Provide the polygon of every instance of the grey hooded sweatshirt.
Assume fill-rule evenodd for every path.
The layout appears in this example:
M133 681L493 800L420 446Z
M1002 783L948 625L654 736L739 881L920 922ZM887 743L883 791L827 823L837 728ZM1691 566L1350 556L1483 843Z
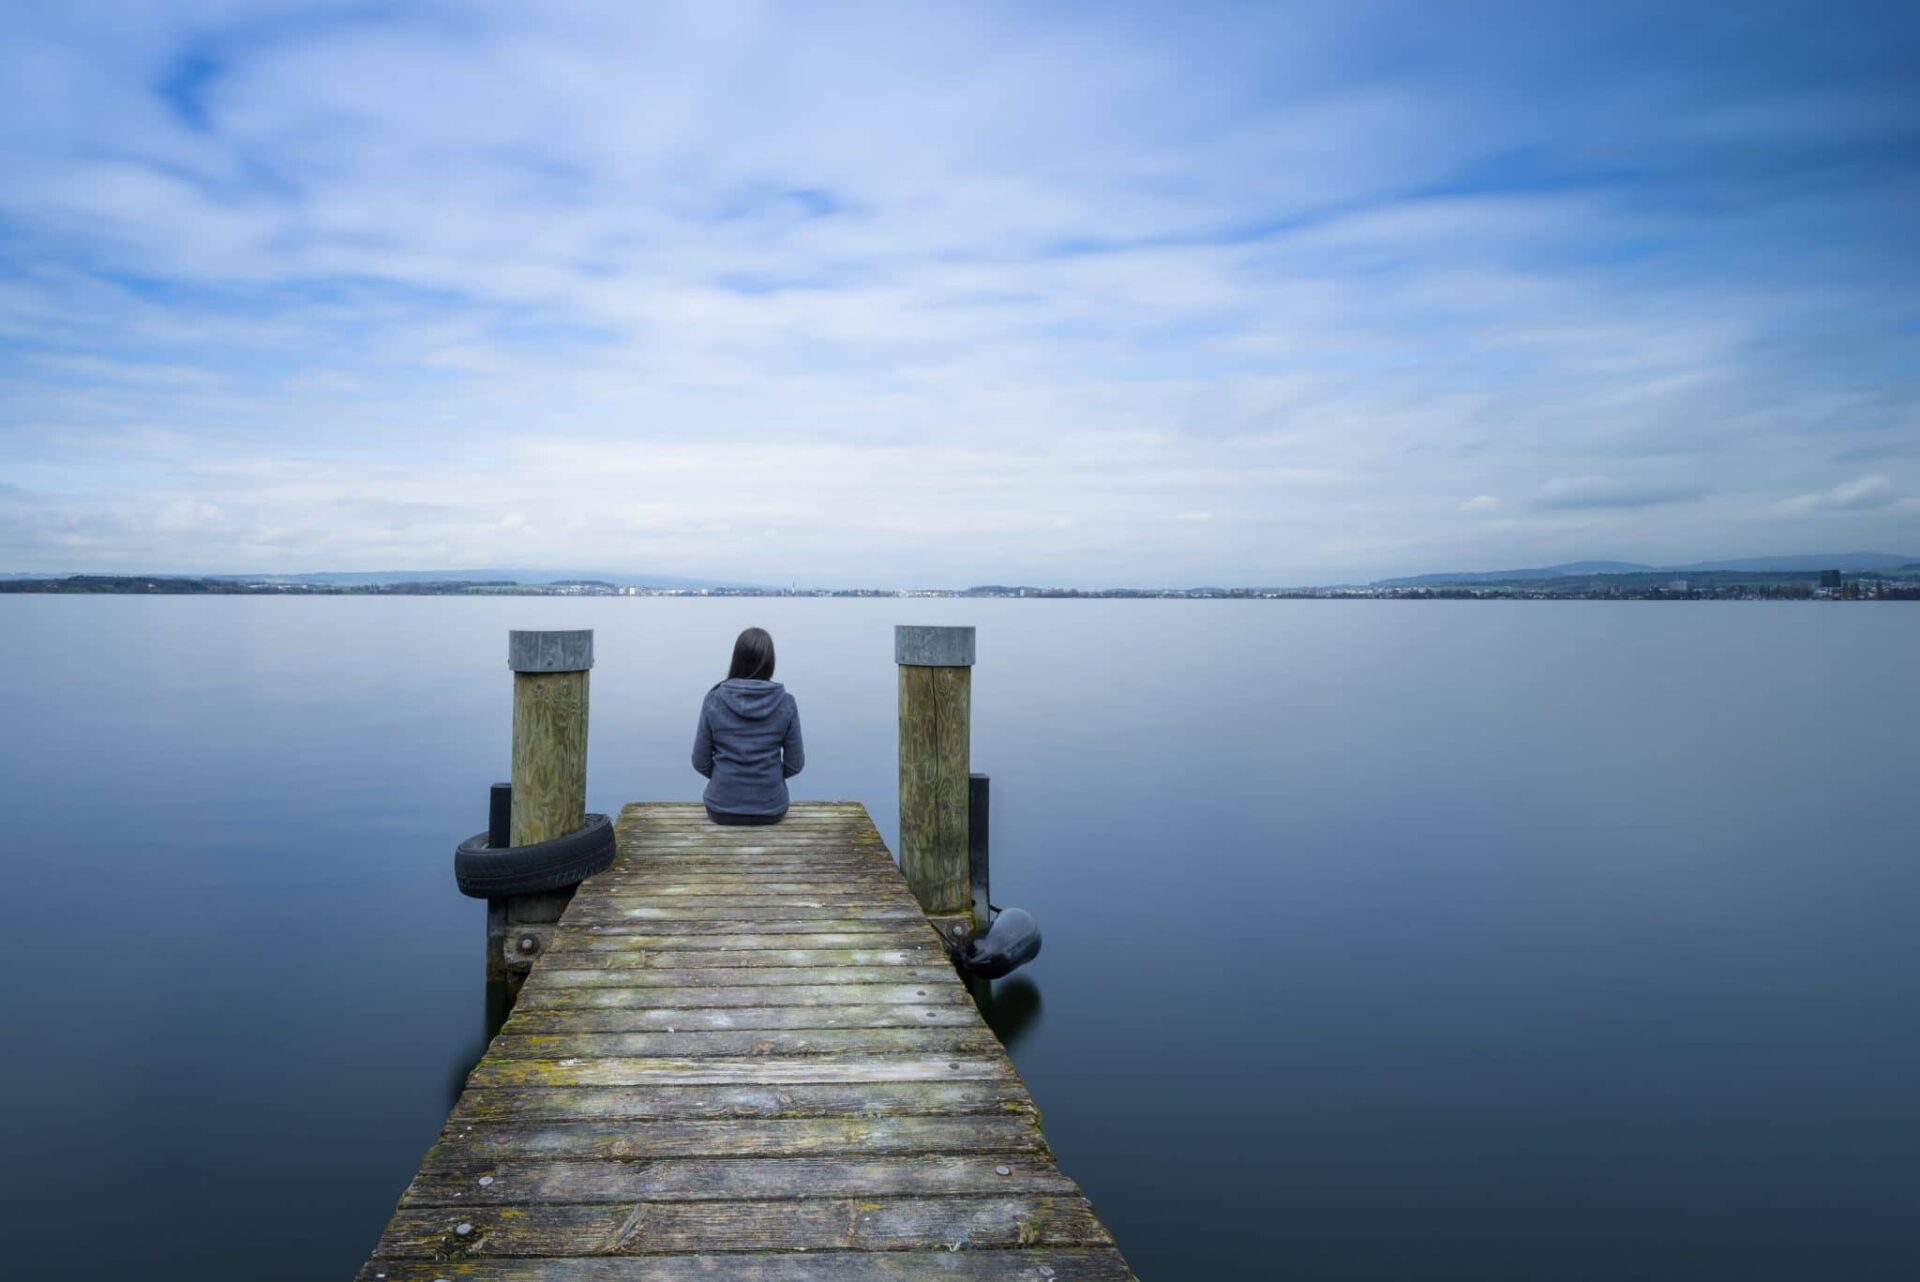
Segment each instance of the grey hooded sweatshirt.
M784 815L790 801L785 779L800 773L804 766L804 752L796 702L779 682L739 678L722 681L709 691L703 703L692 754L693 768L710 780L703 794L708 810L727 814L765 817Z

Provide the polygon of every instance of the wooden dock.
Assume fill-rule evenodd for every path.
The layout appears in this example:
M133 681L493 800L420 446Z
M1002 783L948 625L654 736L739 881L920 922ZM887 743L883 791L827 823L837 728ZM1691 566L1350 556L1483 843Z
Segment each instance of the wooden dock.
M513 1012L479 1064L358 1279L363 1282L433 1282L437 1279L587 1280L1018 1279L1119 1282L1133 1276L1090 1205L1053 1162L1034 1103L966 991L864 808L856 803L802 803L777 827L716 827L697 804L632 804L620 815L615 865L583 884L541 951Z

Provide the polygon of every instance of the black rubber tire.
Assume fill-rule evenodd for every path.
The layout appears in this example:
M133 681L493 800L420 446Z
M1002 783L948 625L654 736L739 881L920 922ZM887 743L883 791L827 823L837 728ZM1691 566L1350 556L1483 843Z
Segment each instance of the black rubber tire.
M615 852L614 828L605 814L588 814L585 827L550 841L500 848L488 846L488 833L480 833L459 844L454 855L454 872L460 892L474 898L490 898L537 893L572 886L611 865Z

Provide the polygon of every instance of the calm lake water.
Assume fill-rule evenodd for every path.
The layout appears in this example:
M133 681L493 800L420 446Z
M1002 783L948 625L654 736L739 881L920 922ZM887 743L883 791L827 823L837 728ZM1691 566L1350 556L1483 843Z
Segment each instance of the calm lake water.
M976 623L974 767L994 775L995 898L1031 909L1047 934L1041 960L998 986L996 1016L1057 1149L1144 1278L1625 1278L1892 1276L1920 1252L1919 607L1824 604L0 598L0 860L8 901L0 1200L11 1277L343 1279L365 1257L483 1043L482 908L452 887L451 846L485 825L486 786L507 773L510 627L594 627L590 807L699 795L686 755L699 701L743 625L770 627L805 720L809 761L797 797L863 799L891 845L897 833L892 623Z

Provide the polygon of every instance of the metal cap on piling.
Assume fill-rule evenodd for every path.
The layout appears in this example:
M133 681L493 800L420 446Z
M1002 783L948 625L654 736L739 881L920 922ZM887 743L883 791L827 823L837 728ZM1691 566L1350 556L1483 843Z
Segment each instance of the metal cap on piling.
M895 625L896 665L926 667L970 667L974 665L976 628L971 626Z
M508 667L515 672L538 673L584 671L593 667L593 630L588 629L540 631L509 630Z

